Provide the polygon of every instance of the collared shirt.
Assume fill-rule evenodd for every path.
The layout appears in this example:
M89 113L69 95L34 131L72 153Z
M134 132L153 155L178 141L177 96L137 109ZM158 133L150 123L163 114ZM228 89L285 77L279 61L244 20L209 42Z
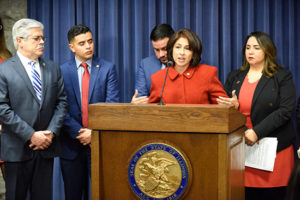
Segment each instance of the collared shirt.
M80 92L80 96L82 96L82 79L84 71L85 70L83 66L81 66L82 61L80 61L80 60L76 58L76 57L75 55L75 59L78 75L79 84ZM92 59L90 59L85 62L86 63L88 64L88 68L87 66L89 73L91 73Z
M36 60L31 60L24 56L19 52L17 50L17 54L21 61L21 62L23 65L27 73L29 78L32 81L30 82L34 81L31 79L33 79L32 74L32 68L30 64L28 63L31 61L35 61L35 68L37 72L41 75L41 79L42 81L42 76L40 68L39 60L38 59Z
M162 69L166 68L166 64L164 63L161 64L161 69Z

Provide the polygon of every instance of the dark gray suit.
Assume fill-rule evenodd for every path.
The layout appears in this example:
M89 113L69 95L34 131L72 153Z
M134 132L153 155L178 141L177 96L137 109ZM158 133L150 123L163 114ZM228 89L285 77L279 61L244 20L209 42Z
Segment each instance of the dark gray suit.
M67 98L64 91L64 84L60 69L58 65L51 61L46 61L39 57L40 68L42 77L42 99L41 104L39 104L30 79L17 54L15 56L0 64L0 120L2 123L1 150L1 159L7 162L16 162L16 163L30 160L37 156L44 158L52 158L58 155L57 146L57 137L64 120L67 109ZM46 150L33 151L29 146L30 137L34 132L40 130L50 130L57 136L53 138L51 145Z

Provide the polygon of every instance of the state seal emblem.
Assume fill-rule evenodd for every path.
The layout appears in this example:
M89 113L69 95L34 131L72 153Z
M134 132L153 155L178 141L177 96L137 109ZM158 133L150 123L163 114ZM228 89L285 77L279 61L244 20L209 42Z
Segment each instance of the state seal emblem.
M189 183L191 178L190 174L191 172L190 165L187 159L182 152L179 151L174 147L168 144L162 143L150 143L143 146L135 152L130 161L128 168L128 176L130 185L135 194L141 199L154 200L154 199L171 200L179 199L185 192Z

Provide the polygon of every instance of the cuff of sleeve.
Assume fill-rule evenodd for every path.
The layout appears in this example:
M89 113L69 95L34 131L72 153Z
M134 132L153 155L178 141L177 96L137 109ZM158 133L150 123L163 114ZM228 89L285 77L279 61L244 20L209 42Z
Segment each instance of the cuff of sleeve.
M257 130L257 128L253 128L253 129L256 134L258 138L259 141L262 137L260 133L260 130Z

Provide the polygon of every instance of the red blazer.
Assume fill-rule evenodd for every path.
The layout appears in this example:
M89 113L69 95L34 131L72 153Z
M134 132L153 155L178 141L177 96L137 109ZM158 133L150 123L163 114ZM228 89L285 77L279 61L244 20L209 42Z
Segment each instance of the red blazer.
M179 74L174 68L175 67L170 67L166 80L163 96L163 102L170 104L217 104L216 98L220 97L218 96L228 97L224 90L222 85L217 76L217 71L216 67L211 66L203 64L199 64L198 66L194 67L189 67L183 74ZM164 79L167 70L166 68L157 72L151 76L151 80L152 84L148 103L155 103L160 101L161 92Z

